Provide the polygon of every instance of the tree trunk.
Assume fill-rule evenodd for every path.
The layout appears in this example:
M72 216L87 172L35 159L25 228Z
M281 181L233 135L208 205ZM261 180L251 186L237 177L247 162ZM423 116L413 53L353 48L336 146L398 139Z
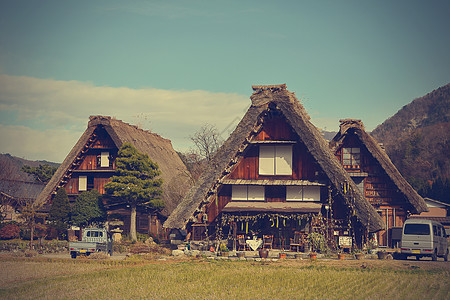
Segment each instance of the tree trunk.
M137 241L136 226L136 205L131 205L130 225L130 234L132 241Z
M34 231L35 226L34 215L33 218L31 222L30 235L30 250L34 249L33 248Z

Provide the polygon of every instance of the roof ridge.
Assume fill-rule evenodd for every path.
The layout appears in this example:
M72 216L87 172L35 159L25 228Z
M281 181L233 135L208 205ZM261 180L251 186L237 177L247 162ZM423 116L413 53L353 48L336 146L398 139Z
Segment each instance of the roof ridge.
M100 115L93 115L89 117L88 127L93 127L99 125L112 126L112 123L116 123L125 125L131 127L135 129L162 139L171 141L168 139L164 138L158 134L149 130L147 130L143 129L136 125L131 124L119 119L116 119L115 117Z

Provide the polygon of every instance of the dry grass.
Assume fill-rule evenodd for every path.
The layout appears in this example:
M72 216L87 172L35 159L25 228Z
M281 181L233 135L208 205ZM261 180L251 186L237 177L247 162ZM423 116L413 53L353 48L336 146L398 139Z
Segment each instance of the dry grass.
M309 260L298 261L290 260L274 263L248 262L219 262L200 259L182 260L153 261L136 259L120 264L109 264L94 260L70 260L40 261L36 259L10 260L0 258L0 277L8 280L1 280L0 298L8 299L65 298L91 298L105 299L109 298L194 299L252 298L273 299L339 299L343 298L362 299L392 298L403 299L449 299L450 291L448 263L404 261L381 261L375 260L354 261L320 260L312 264Z

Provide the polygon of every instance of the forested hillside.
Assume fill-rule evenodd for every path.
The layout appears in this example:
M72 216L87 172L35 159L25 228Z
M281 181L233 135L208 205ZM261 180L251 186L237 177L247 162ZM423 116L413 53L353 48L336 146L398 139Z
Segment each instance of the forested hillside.
M432 198L444 202L450 203L450 189L449 185L450 169L450 144L449 140L450 132L450 84L447 84L412 102L401 109L393 116L377 127L372 134L379 142L383 143L390 158L402 174L422 196Z

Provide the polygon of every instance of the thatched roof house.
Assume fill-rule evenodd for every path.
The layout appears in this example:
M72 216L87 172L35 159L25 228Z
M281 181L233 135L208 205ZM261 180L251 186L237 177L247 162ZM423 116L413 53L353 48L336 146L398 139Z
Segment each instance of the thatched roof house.
M331 151L335 154L337 158L368 200L378 212L386 224L386 231L381 231L377 233L379 245L395 247L399 240L391 231L392 228L400 228L409 215L414 214L418 214L427 210L426 204L422 197L417 193L403 177L391 161L382 147L378 144L376 140L365 131L364 126L361 120L351 119L341 120L340 130L330 142Z
M407 208L411 214L418 214L427 211L427 206L424 200L411 186L400 173L389 158L385 151L375 139L365 131L365 129L362 120L350 119L339 120L341 123L339 131L330 143L331 150L334 152L341 146L346 137L355 136L360 140L360 146L364 146L380 166L385 173L395 185L395 187L401 192L401 196L409 206Z
M342 202L349 210L353 210L359 222L371 232L382 229L384 225L381 219L370 203L366 200L348 175L330 151L327 143L323 138L317 128L309 122L309 117L302 105L296 98L294 94L288 91L285 84L281 85L275 85L253 86L254 92L251 98L252 104L234 131L218 151L210 165L193 188L187 193L183 200L164 223L164 228L187 228L198 220L198 216L205 213L206 207L216 200L218 193L227 182L227 177L245 157L250 145L254 146L260 142L255 138L261 131L272 113L281 114L290 129L299 140L292 143L300 143L306 147L306 151L312 156L313 164L318 171L313 176L324 179L327 183L316 183L330 188L332 196ZM256 180L247 184L276 185L303 184L298 180L294 183L289 183L289 180ZM313 180L308 180L306 184L315 184ZM289 141L279 141L276 143L289 143Z
M158 164L163 182L163 193L162 198L166 206L161 214L167 216L174 210L190 186L187 168L173 148L170 140L163 138L157 134L147 131L108 116L91 116L86 130L72 149L37 199L37 203L48 203L59 188L64 187L69 195L76 195L81 191L80 186L85 184L77 181L81 175L86 176L89 186L89 179L93 178L92 188L98 189L100 193L104 193L103 186L114 173L115 165L114 160L119 148L126 142L131 143L141 152L149 155L150 159ZM104 166L103 160L107 161Z

